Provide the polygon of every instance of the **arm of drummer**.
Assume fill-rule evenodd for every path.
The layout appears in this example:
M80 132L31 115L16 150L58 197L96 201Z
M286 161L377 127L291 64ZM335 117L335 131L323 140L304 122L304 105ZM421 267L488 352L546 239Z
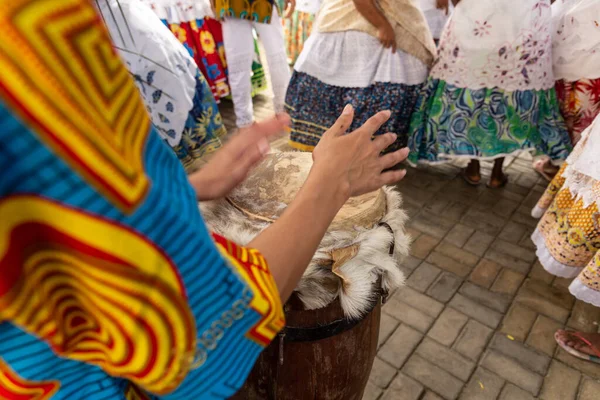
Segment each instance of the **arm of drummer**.
M374 26L378 29L378 39L385 48L391 48L395 54L396 48L396 42L394 29L379 7L376 5L375 0L353 0L355 6L358 12Z
M404 160L408 155L408 149L403 149L380 157L380 152L395 141L396 135L389 133L371 140L372 136L390 116L389 110L379 113L370 119L359 129L349 134L345 134L352 121L353 111L351 106L347 106L342 115L331 129L325 133L313 153L314 163L308 178L294 200L279 219L255 238L248 246L260 251L267 261L283 302L289 298L311 260L329 226L340 209L350 197L374 191L385 185L397 182L405 176L406 171L396 171L382 172Z

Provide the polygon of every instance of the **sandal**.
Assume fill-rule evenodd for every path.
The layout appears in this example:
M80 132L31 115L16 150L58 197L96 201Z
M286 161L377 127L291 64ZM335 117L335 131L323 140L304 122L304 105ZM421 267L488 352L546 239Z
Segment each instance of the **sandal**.
M508 175L504 175L504 176L501 182L497 185L492 185L490 184L491 180L486 184L487 188L494 189L499 189L504 187L508 184L509 180L509 179Z
M560 340L558 333L561 331L557 331L554 336L556 341L560 347L570 354L578 358L600 364L600 350L595 347L590 341L583 337L581 333L574 331L562 331L582 342L586 344L596 355L591 355L583 353L569 346L561 339Z
M474 180L466 174L467 173L463 170L460 175L466 183L472 186L479 186L481 183L481 176L479 181L476 181Z
M547 166L547 161L545 160L537 160L533 165L535 171L543 177L549 182L553 181L553 176L548 173L545 168L546 164Z

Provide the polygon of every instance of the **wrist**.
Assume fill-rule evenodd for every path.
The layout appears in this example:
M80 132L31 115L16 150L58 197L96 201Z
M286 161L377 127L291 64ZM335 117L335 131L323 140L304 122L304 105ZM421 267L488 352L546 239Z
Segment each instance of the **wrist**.
M214 187L209 178L205 172L200 170L188 176L188 180L194 191L196 195L197 200L201 201L205 201L214 200L215 198L211 191Z
M313 193L325 199L336 209L336 213L350 198L350 186L349 184L342 174L336 174L325 170L319 167L319 165L315 165L311 170L304 186Z

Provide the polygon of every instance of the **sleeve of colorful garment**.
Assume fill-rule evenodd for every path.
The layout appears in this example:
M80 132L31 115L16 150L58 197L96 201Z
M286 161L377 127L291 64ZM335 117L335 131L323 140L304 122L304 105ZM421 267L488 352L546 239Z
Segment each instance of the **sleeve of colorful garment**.
M112 46L94 8L88 0L0 0L0 135L0 366L0 399L222 399L232 395L241 386L259 353L283 326L283 313L277 290L263 258L255 251L243 248L207 232L181 164L151 126L137 89Z

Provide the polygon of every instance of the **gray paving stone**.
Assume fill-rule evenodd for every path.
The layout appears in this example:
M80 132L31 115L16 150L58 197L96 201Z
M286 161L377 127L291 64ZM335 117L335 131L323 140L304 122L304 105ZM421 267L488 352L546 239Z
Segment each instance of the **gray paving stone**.
M457 261L462 264L470 267L474 267L478 262L480 257L466 251L446 241L442 241L436 248L436 252L440 253Z
M379 333L378 347L382 346L392 334L395 330L400 324L400 322L391 316L385 313L381 313L381 317Z
M571 329L584 332L597 332L600 322L600 308L579 300L577 300L571 312L567 325Z
M594 380L588 378L584 378L582 382L578 400L597 400L600 392L600 381Z
M526 249L514 244L499 239L492 243L491 248L505 254L514 256L526 262L531 263L537 259L535 253L529 249Z
M420 236L412 243L410 251L410 255L417 258L421 259L425 259L438 244L442 239L431 236L425 233Z
M523 274L528 274L531 266L531 263L522 260L514 256L498 251L494 249L489 249L483 257L496 263L502 266L516 271Z
M538 314L522 304L514 303L505 317L502 323L501 332L512 337L521 342L525 342L526 339L532 327L536 320Z
M512 221L509 221L500 233L498 238L510 243L517 244L522 238L525 233L529 231L529 227L516 223Z
M424 261L410 276L407 281L406 284L410 287L420 292L425 292L429 288L441 271L440 269Z
M463 264L451 258L435 251L429 255L426 261L442 269L455 274L463 278L469 275L473 267Z
M472 360L478 360L485 349L488 342L493 332L493 330L474 320L469 320L468 322L460 334L453 347L457 352Z
M449 347L453 344L465 325L469 319L467 316L451 308L447 307L438 318L435 322L432 328L428 332L427 336L444 345Z
M540 398L544 400L575 400L577 395L581 374L577 371L557 361L553 361L544 382Z
M442 272L431 286L426 294L437 300L444 303L449 301L454 295L459 288L462 282L460 278L453 274L449 272Z
M428 338L425 338L416 350L416 353L425 359L465 382L468 380L475 367L475 363L456 352Z
M529 278L546 284L551 284L555 277L546 271L544 269L538 260L534 264L529 274Z
M558 345L554 358L557 360L568 366L577 370L595 379L600 381L600 368L598 368L598 364L592 363L591 362L574 357L565 351Z
M403 302L399 301L394 297L384 305L383 311L398 320L410 326L423 333L427 332L434 322L434 318L422 312Z
M496 400L502 389L505 383L505 381L497 375L488 371L483 368L479 367L475 372L467 385L464 389L460 397L460 400Z
M498 277L492 286L490 291L504 294L509 296L513 296L518 290L525 278L525 275L507 268L504 268L500 273Z
M469 209L469 206L462 203L453 202L445 211L444 209L444 214L447 218L452 220L455 221L459 221L466 213Z
M481 305L476 302L465 297L460 294L458 294L450 301L449 306L474 319L491 328L496 328L502 319L502 314L498 312Z
M480 287L469 282L465 282L458 291L458 292L482 305L490 308L502 313L505 313L508 309L512 299L506 295L492 292L486 289Z
M490 260L482 259L474 269L471 273L469 280L477 285L482 286L480 287L490 288L496 279L502 267L498 264Z
M492 350L487 352L484 356L481 365L485 368L498 375L505 380L510 382L536 396L539 392L543 382L543 377L525 368L517 361L498 352Z
M422 400L443 400L442 397L439 396L433 392L429 391L428 390L424 396L423 396Z
M446 236L444 240L460 248L463 247L474 232L474 229L464 225L460 224L456 224Z
M406 274L404 275L409 276L411 272L415 270L422 262L423 261L419 259L411 256L406 256L402 261L401 266L401 270Z
M492 210L493 213L501 217L506 218L510 217L513 213L519 206L519 202L514 201L509 199L501 199L494 207Z
M409 377L401 373L399 373L394 380L389 388L381 398L381 400L418 400L425 389L422 385Z
M421 340L423 335L417 331L405 325L400 325L382 347L378 350L378 356L384 361L396 368L400 368L405 362Z
M574 300L566 297L567 293L561 293L556 297L557 289L542 284L536 281L527 280L523 285L517 296L516 301L539 313L543 314L560 322L565 323L570 313L570 308L565 308L568 303L572 304Z
M494 240L494 236L481 231L475 231L475 232L463 247L466 250L481 257L485 254L491 244Z
M369 381L366 386L365 391L363 395L362 400L378 400L382 394L382 390L373 383Z
M552 357L557 346L554 335L557 330L563 328L562 324L542 315L539 315L536 320L527 338L526 344L551 357Z
M397 373L396 369L382 360L378 357L375 358L369 380L370 379L378 388L384 389L388 387Z
M511 340L505 335L498 333L493 338L489 347L489 348L497 351L516 360L519 364L536 373L543 376L546 374L552 358L545 354L540 353L517 341Z
M427 361L416 354L411 357L402 370L403 373L411 377L426 387L447 400L453 400L457 398L463 386L463 382L442 369Z
M411 221L410 226L422 232L424 232L431 236L441 239L447 234L454 225L453 221L448 220L432 214L422 213Z
M531 209L526 207L521 206L524 208L520 208L511 216L511 220L514 222L529 226L529 227L534 228L536 227L539 221L531 217L530 212L531 214Z
M508 383L504 388L498 400L534 400L534 398L531 394L520 388L512 384Z
M400 301L410 305L414 308L432 317L437 318L445 306L443 304L431 298L408 287L400 288L393 297Z

